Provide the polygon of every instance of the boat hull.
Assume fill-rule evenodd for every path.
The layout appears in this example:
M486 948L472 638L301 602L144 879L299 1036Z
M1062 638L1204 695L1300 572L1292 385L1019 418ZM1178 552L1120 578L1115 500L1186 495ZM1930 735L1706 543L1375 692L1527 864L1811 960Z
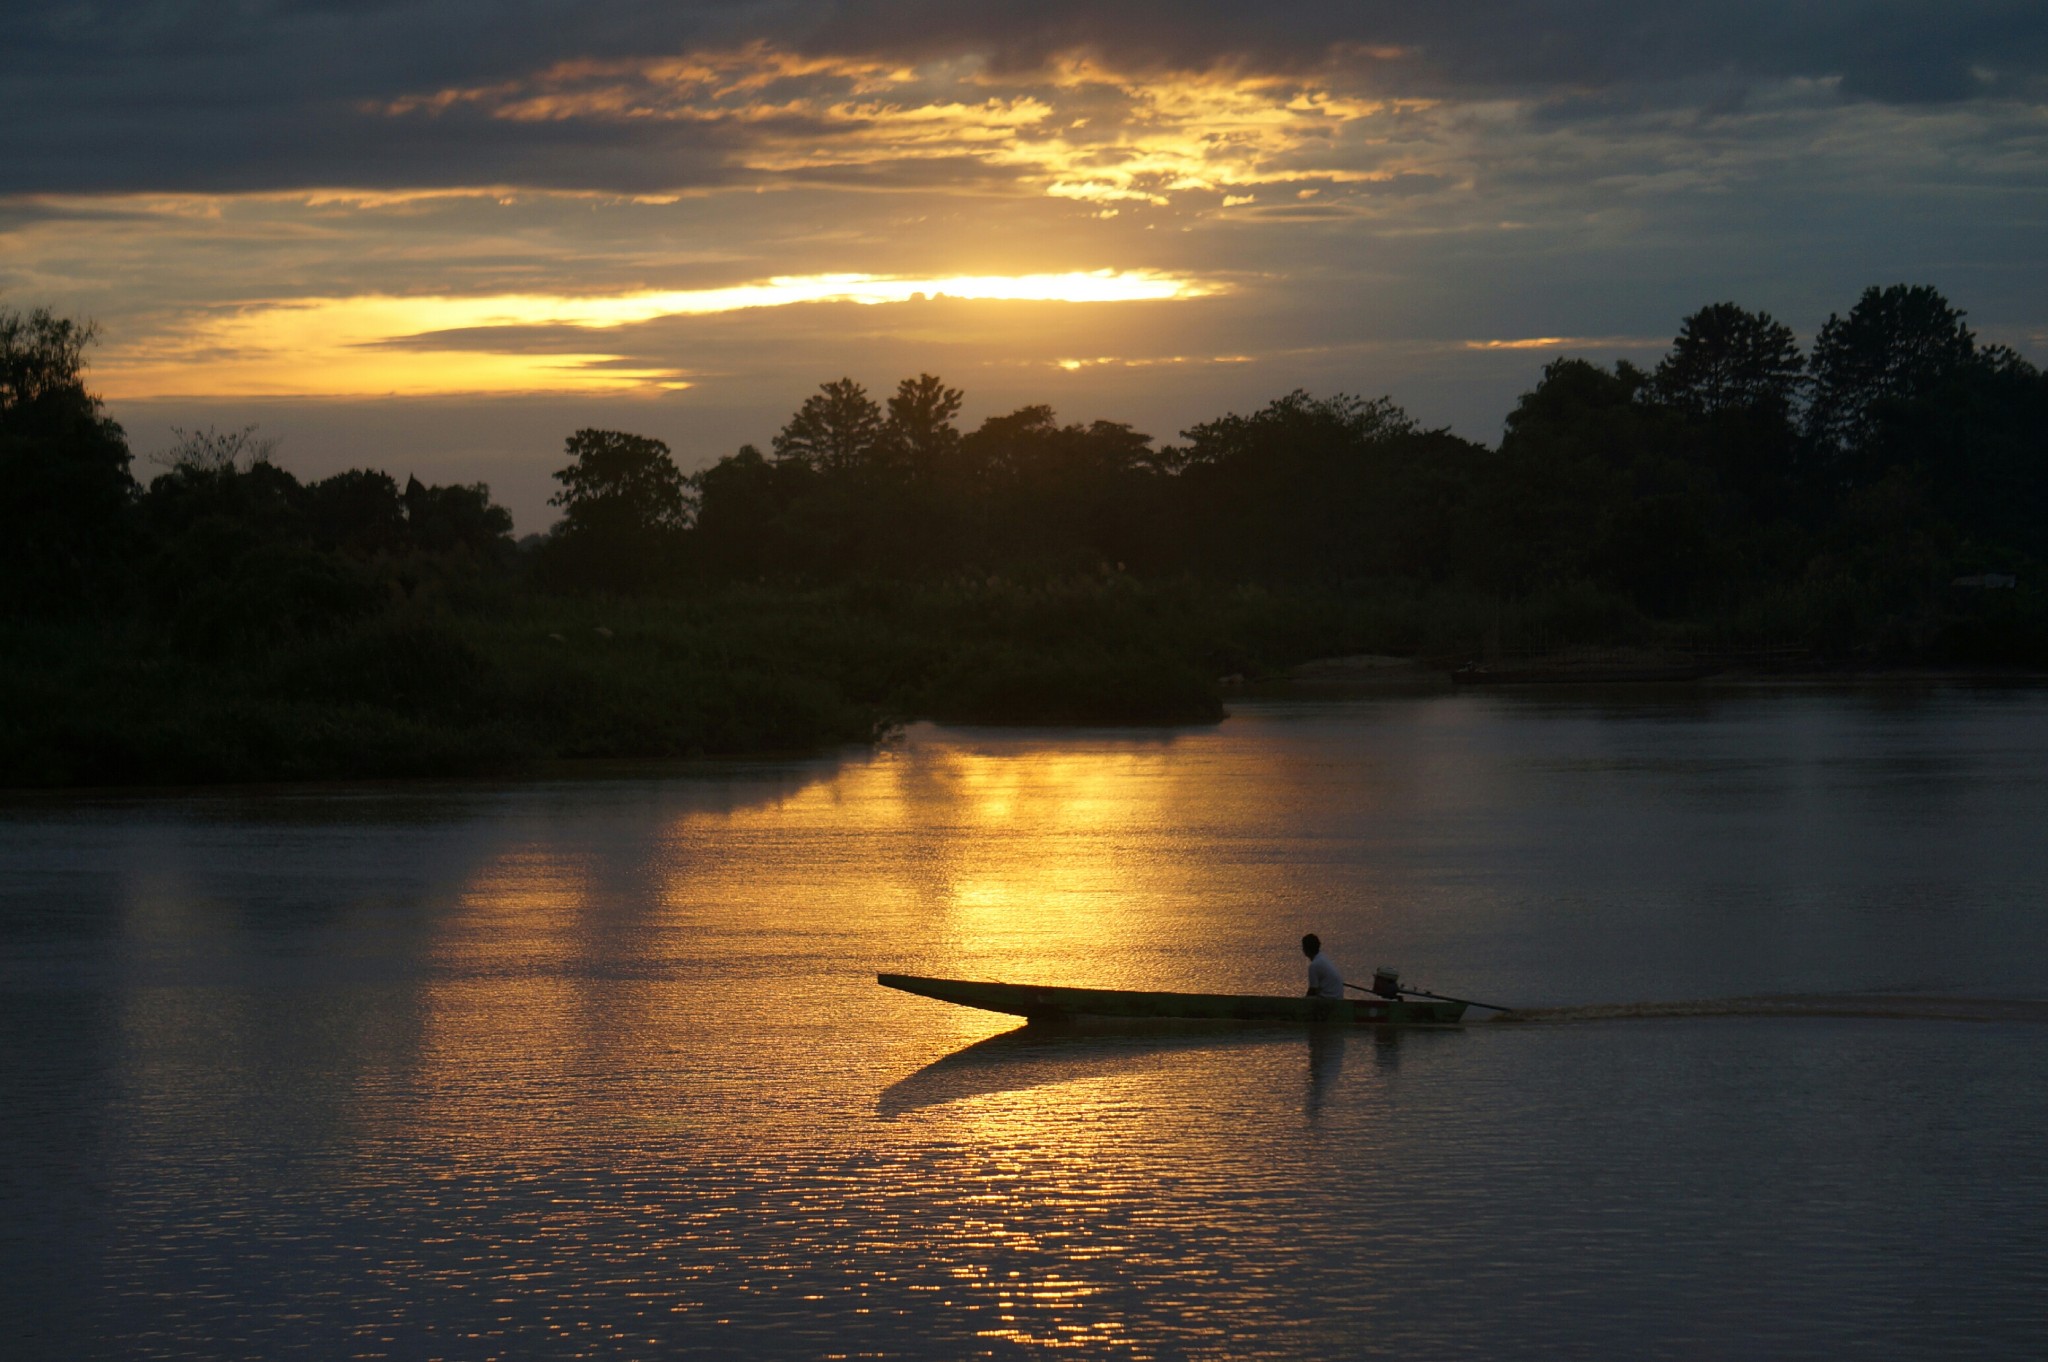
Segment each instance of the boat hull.
M1096 989L944 979L884 973L877 976L880 985L945 1002L1027 1018L1034 1023L1167 1021L1351 1025L1446 1025L1458 1022L1467 1008L1465 1002L1370 997L1334 999L1299 996L1208 994Z

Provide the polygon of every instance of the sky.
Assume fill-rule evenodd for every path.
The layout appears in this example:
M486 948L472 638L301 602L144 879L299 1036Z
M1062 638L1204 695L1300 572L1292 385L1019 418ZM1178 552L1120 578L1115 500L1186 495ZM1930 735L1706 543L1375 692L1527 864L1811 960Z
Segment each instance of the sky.
M181 429L258 427L301 477L368 465L433 481L487 481L524 531L544 528L565 437L586 425L659 436L687 470L769 437L817 384L849 375L881 398L902 378L929 371L966 391L965 423L1041 401L1069 420L1126 420L1158 438L1297 389L1392 396L1420 420L1487 442L1550 358L1656 361L1687 312L1720 300L1769 311L1807 339L1870 284L1932 283L1966 311L1980 335L2048 364L2048 10L2039 0L1406 0L981 3L977 0L519 0L0 0L0 307L47 306L101 327L89 377L145 462Z

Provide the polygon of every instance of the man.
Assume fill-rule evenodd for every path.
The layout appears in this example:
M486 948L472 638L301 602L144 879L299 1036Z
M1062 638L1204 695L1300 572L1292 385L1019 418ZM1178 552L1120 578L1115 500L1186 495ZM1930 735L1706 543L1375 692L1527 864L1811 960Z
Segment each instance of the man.
M1302 953L1309 958L1307 996L1342 999L1345 995L1343 980L1335 966L1323 955L1319 937L1311 932L1301 939Z

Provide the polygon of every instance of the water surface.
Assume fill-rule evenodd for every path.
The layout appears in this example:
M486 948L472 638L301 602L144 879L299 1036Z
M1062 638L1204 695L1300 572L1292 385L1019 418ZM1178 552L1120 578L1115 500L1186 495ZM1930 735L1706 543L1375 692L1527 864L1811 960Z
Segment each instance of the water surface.
M2027 1356L2048 1354L2048 1030L2023 1007L1971 1021L1930 1020L1913 1001L2048 998L2048 698L2028 691L1831 694L1656 690L1242 704L1222 727L1169 733L916 728L883 750L623 780L17 800L0 808L0 1200L10 1352L25 1356L973 1355L1591 1357ZM1009 1021L875 988L877 970L1108 986L1294 992L1311 928L1354 978L1388 962L1426 988L1602 1018L1388 1034L1044 1038L1008 1035ZM1858 994L1906 1000L1874 1017L1627 1015L1621 1004Z

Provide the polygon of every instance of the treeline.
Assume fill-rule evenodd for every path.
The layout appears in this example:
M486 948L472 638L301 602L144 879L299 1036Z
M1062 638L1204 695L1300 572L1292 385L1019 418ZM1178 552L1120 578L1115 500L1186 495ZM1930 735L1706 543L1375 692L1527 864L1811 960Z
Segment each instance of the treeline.
M663 757L859 741L906 717L1175 722L1220 714L1215 679L1344 651L1397 652L1455 662L1504 645L1800 643L1826 659L2048 666L2048 379L2010 349L1980 346L1959 312L1931 288L1870 289L1806 351L1770 316L1721 303L1692 314L1655 368L1556 360L1519 402L1497 447L1422 428L1389 400L1293 394L1158 441L1121 423L1069 424L1035 405L960 430L961 392L922 374L879 403L848 379L823 385L772 439L686 476L657 439L589 429L568 438L555 528L521 548L486 486L429 486L366 467L302 483L251 430L184 433L144 471L82 377L91 328L47 313L0 310L0 785L458 772L564 757Z
M2010 348L1979 346L1960 312L1930 287L1870 288L1847 314L1830 317L1808 356L1781 322L1726 302L1693 313L1655 369L1558 359L1516 406L1497 447L1422 428L1389 400L1291 393L1252 413L1203 422L1164 446L1120 423L1064 424L1040 405L957 429L962 394L929 374L906 380L880 405L849 379L826 384L791 417L765 454L752 445L685 479L658 441L606 431L577 434L546 563L558 582L598 590L659 590L706 578L836 579L1117 566L1134 574L1348 590L1452 584L1508 601L1575 586L1606 594L1654 620L1718 614L1775 591L1829 592L1871 617L1912 608L1962 574L2015 574L2035 584L2048 547L2048 380Z
M196 645L315 631L371 613L429 583L474 582L512 566L511 515L490 501L487 486L400 486L385 472L358 469L306 484L272 462L273 445L253 430L182 432L146 486L136 480L125 435L82 382L83 355L92 328L44 312L0 314L0 615L21 618L140 613Z

